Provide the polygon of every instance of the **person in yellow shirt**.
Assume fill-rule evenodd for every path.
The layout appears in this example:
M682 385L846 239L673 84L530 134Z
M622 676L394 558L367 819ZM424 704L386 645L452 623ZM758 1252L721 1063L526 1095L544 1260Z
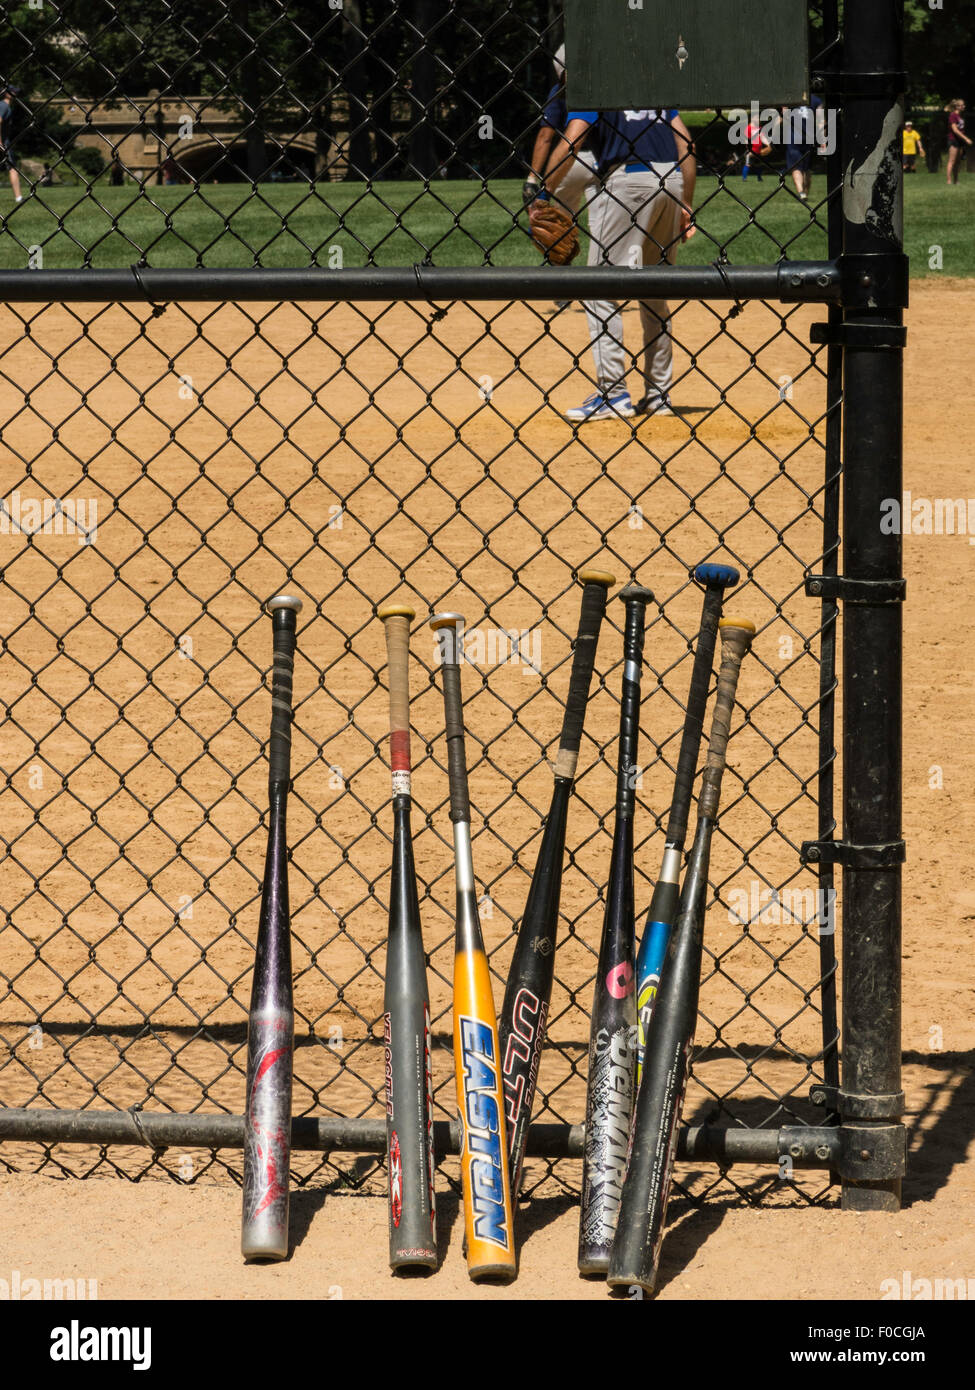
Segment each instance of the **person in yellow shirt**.
M916 158L919 152L922 157L926 157L924 149L919 132L914 129L912 121L907 120L904 125L902 142L903 168L904 172L916 172Z

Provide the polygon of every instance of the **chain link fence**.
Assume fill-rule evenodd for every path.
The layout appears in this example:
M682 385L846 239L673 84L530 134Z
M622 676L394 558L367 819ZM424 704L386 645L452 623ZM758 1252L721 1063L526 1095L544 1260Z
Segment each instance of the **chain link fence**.
M688 1122L744 1129L821 1123L807 1092L837 1068L832 873L800 865L800 842L833 831L835 606L806 596L805 576L836 571L840 389L832 350L809 342L816 305L671 297L661 319L672 347L671 411L579 420L565 415L603 387L591 351L610 318L573 298L524 297L525 269L538 266L523 201L561 33L557 6L257 4L223 0L204 15L169 0L9 7L7 133L24 201L4 206L0 364L3 782L0 791L0 1101L9 1108L226 1115L241 1113L249 993L265 842L270 633L261 605L283 588L301 595L290 833L296 1012L295 1115L358 1118L383 1116L382 990L391 832L383 633L373 608L390 598L466 614L464 685L480 913L500 997L547 805L578 606L577 572L589 564L650 584L636 848L638 910L646 908L662 844L700 605L687 571L706 558L735 564L743 576L727 607L759 628L741 683L718 833ZM555 989L535 1111L539 1122L577 1126L584 1113L589 1014L612 832L623 606L609 602L570 817ZM682 113L697 156L696 236L646 237L641 261L732 267L825 256L834 208L835 159L809 151L813 189L803 197L772 123L763 165L746 168L733 112ZM453 889L442 722L432 639L419 619L413 641L414 829L433 1018L436 1115L454 1116L450 1037ZM6 1142L0 1156L8 1167L52 1172L240 1176L234 1151ZM767 1201L822 1198L829 1177L780 1168L691 1166L679 1174L685 1190ZM274 268L414 267L398 293L278 295ZM614 272L626 373L652 386L645 313L627 294L633 262ZM294 1153L295 1180L377 1185L382 1158ZM490 267L490 288L436 299L421 267ZM578 1161L537 1157L526 1166L526 1191L578 1191ZM152 270L197 269L202 289L153 301ZM609 244L590 244L595 184L579 206L589 264L619 262ZM249 268L247 291L224 295L215 267Z

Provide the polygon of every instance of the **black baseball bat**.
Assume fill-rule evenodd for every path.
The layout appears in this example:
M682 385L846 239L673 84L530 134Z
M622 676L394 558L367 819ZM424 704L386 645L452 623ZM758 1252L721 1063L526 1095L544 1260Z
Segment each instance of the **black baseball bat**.
M554 765L554 788L508 976L499 1025L512 1195L514 1201L518 1192L552 987L568 806L574 781L599 633L613 576L599 571L581 571L579 581L584 585L580 618L559 745Z
M245 1259L285 1259L289 1248L289 1182L294 1031L286 815L290 778L292 691L297 615L302 605L298 598L280 595L268 601L273 627L273 663L269 757L269 828L249 1017L244 1134L241 1248Z
M710 851L740 666L756 629L749 621L728 619L721 622L722 656L707 760L702 779L695 836L682 889L679 910L648 1032L642 1079L639 1088L630 1155L608 1275L608 1284L654 1290L669 1195L678 1131L697 1017Z
M692 577L705 586L705 592L665 839L662 866L655 885L637 957L636 990L638 1034L637 1047L637 1083L641 1075L646 1035L653 1009L670 935L678 909L679 887L688 822L713 665L715 645L725 589L738 583L739 575L733 567L705 562L695 568Z
M391 1268L437 1268L429 1001L411 828L411 765L409 705L409 634L415 611L404 605L386 605L376 614L384 624L387 647L394 830L384 996L384 1027L389 1203L389 1261Z
M606 1273L615 1232L635 1100L636 1078L636 1042L634 868L634 820L642 670L646 607L654 599L650 589L631 583L618 596L625 603L624 660L620 721L615 825L604 919L591 1016L578 1265L583 1274Z

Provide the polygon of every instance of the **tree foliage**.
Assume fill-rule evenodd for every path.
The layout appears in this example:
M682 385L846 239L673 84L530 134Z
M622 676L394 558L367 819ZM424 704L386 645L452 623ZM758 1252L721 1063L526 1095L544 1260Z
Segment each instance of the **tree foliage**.
M77 134L45 114L44 98L67 96L85 104L114 103L158 91L161 96L198 97L240 113L249 176L259 179L266 171L266 141L278 130L313 129L323 144L341 131L352 177L430 176L436 173L515 174L531 143L541 104L552 81L551 55L562 35L559 0L237 0L46 0L39 10L22 0L7 7L3 59L6 77L18 85L31 118L24 121L23 143L51 147ZM915 104L944 103L950 96L969 96L975 43L975 0L943 0L944 8L932 9L933 0L906 0L906 57ZM821 5L810 5L814 44Z

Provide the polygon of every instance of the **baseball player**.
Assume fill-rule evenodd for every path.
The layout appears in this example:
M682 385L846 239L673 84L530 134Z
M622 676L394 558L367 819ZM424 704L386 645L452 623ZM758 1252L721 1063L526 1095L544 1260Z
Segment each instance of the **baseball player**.
M564 45L560 45L553 59L556 80L547 97L532 154L531 169L523 187L523 202L527 208L535 201L550 169L551 156L567 123L568 116L565 92ZM581 206L597 193L600 185L596 173L595 151L587 148L576 150L559 182L559 205L576 219ZM555 301L558 308L567 307L569 301Z
M0 172L4 169L8 171L11 187L17 203L22 201L20 178L11 141L12 113L11 101L17 94L17 90L8 83L3 85L0 95Z
M540 198L556 197L579 147L590 140L601 188L589 204L589 265L636 266L674 263L677 246L693 234L692 208L696 176L696 159L690 134L677 112L648 109L598 112L570 111L564 134L552 153ZM580 406L565 412L571 422L630 417L639 412L671 414L670 389L672 382L672 348L669 307L663 298L639 301L643 339L643 395L635 407L627 389L622 315L618 301L590 301L585 304L596 370L597 391Z
M557 81L547 96L532 155L531 170L523 188L523 197L527 207L538 195L540 185L545 184L552 167L552 155L567 124L568 116L565 92L564 44L555 53L553 61ZM559 181L558 203L572 216L576 217L581 206L598 192L599 182L596 173L596 157L592 148L576 149Z

